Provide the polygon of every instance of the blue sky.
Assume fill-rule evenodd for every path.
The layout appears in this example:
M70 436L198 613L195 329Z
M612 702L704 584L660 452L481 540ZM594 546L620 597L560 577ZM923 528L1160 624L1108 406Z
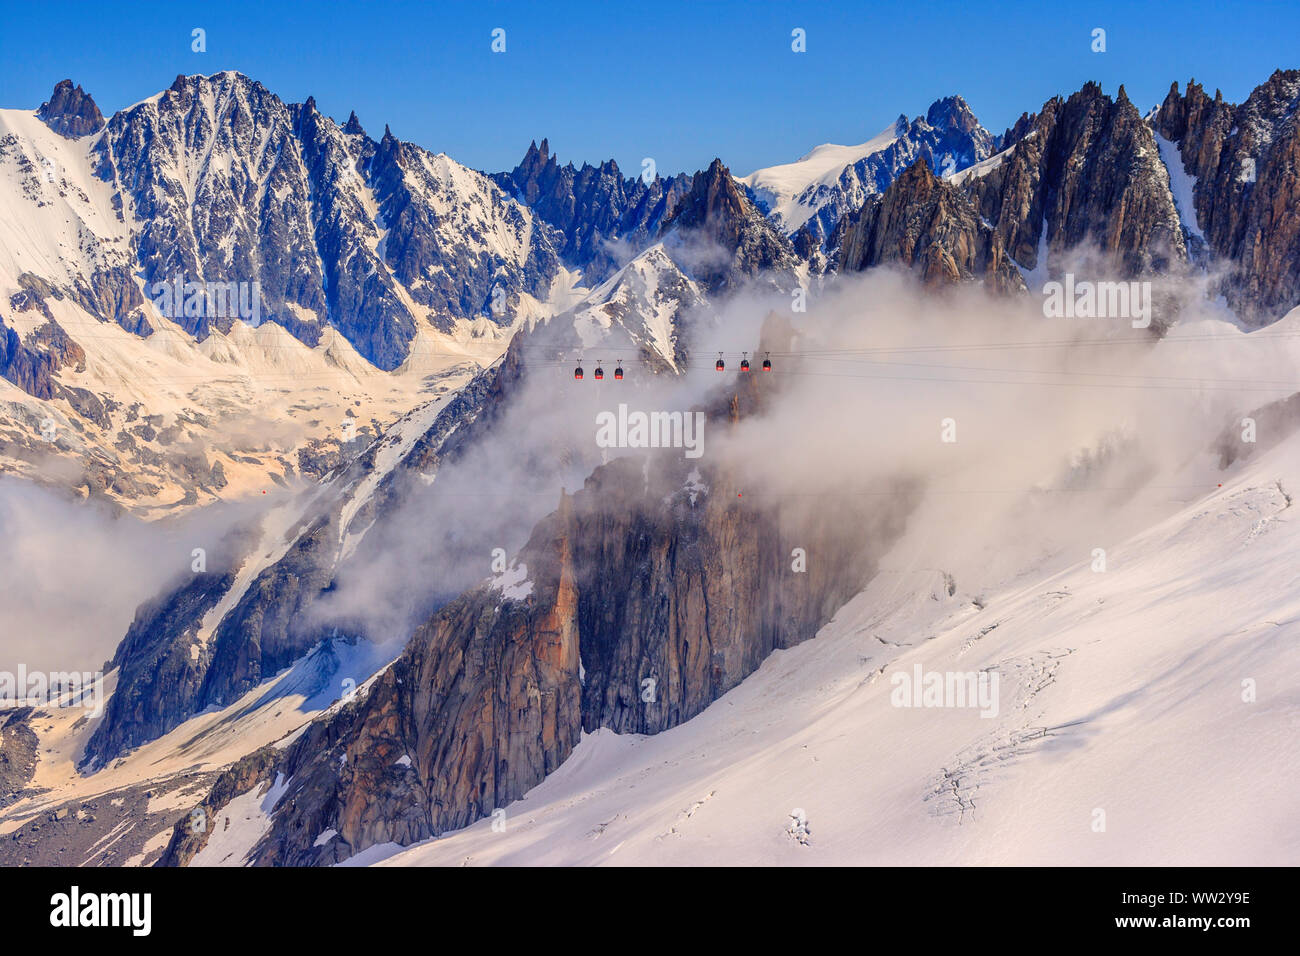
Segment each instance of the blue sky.
M313 2L18 3L4 0L0 46L0 107L36 108L64 76L84 85L107 115L168 86L177 74L241 70L290 102L314 95L321 110L342 122L353 108L374 137L388 124L396 135L490 172L513 167L532 139L547 137L562 160L596 161L613 156L630 176L651 156L661 172L694 171L720 155L736 174L794 159L821 142L863 142L902 113L914 117L940 96L961 92L986 126L997 133L1056 93L1068 93L1093 78L1110 94L1122 83L1142 110L1162 99L1172 81L1194 78L1237 102L1276 68L1300 67L1300 4L1182 2L945 4L736 0L649 3L581 2ZM206 29L207 53L191 52L191 30ZM807 53L791 52L791 30L806 30ZM506 30L506 53L491 53L491 31ZM1106 53L1092 53L1092 29L1106 30Z

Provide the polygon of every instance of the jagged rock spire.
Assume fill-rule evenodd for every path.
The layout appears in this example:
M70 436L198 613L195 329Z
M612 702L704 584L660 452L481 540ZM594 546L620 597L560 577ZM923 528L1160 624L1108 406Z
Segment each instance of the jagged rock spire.
M69 139L74 139L99 131L105 124L102 114L90 95L78 85L74 88L71 79L65 79L56 84L50 99L41 106L36 115L53 131Z

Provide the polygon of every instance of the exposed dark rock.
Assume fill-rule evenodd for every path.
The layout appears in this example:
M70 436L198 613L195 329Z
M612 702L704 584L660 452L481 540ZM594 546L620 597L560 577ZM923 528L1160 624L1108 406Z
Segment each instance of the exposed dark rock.
M1153 119L1157 132L1178 145L1185 171L1196 178L1194 193L1197 222L1215 256L1231 264L1220 289L1235 312L1248 324L1260 326L1276 320L1300 302L1300 160L1300 70L1278 70L1240 106L1226 104L1218 90L1211 101L1200 85L1191 80L1181 96L1175 83Z
M870 198L861 211L843 219L831 241L838 251L838 269L850 272L893 263L916 269L924 283L935 288L978 278L998 293L1024 289L1024 283L993 229L980 218L973 204L958 188L936 177L922 159L898 178L882 195Z
M905 488L887 507L849 505L835 516L748 502L726 472L684 460L623 458L597 469L581 490L540 523L518 556L513 591L489 580L453 600L418 628L402 656L375 681L366 696L315 722L281 753L268 748L223 775L211 806L278 778L290 783L269 833L253 852L256 865L333 863L380 842L408 843L463 826L520 796L564 762L584 728L656 733L690 718L751 673L772 650L808 640L872 574L873 559L899 532L911 500ZM719 429L763 404L762 387L751 381L713 405L709 420ZM202 843L178 827L164 864L184 864ZM818 567L804 574L792 572L787 555L796 544L819 555ZM321 847L314 840L327 828L339 835ZM692 469L708 488L687 479Z
M533 141L520 164L512 172L497 174L493 178L501 188L533 209L544 221L564 235L559 251L567 262L584 268L587 284L592 287L653 241L661 224L690 186L691 178L681 173L666 180L656 174L648 185L641 176L624 178L616 162L609 160L596 167L586 163L578 170L570 162L561 168L544 138L540 147Z
M119 787L109 797L101 796L85 801L71 801L29 818L0 839L0 867L33 866L48 867L152 865L162 852L162 848L145 849L159 833L168 833L176 821L190 822L190 800L197 803L215 775L195 772L174 775L165 781ZM160 798L172 808L150 811L151 798Z
M74 88L71 80L65 79L56 85L49 101L43 103L36 115L54 131L65 138L74 139L99 131L105 125L103 117L92 98L78 85Z
M34 397L47 400L53 398L56 385L53 376L58 368L57 360L47 352L34 350L24 345L16 331L5 325L0 316L0 375Z
M17 800L20 794L34 775L39 757L37 736L28 724L33 708L27 707L0 710L0 809Z
M1026 288L1019 272L1042 268L1044 275L1054 276L1071 268L1113 279L1168 273L1182 268L1188 257L1181 226L1152 132L1121 88L1113 101L1091 82L1066 100L1054 97L1036 114L1024 116L1002 139L1011 145L995 165L941 182L918 163L879 197L871 199L856 216L845 220L830 241L842 269L853 270L899 261L918 270L926 283L939 284L975 278L1002 292ZM1156 330L1168 324L1169 316L1157 307Z
M661 237L675 231L680 244L670 248L673 258L691 277L702 283L709 292L717 294L736 288L746 280L758 278L788 289L794 285L796 258L792 244L756 209L720 160L716 158L707 170L694 174L690 189L660 228Z
M86 358L84 350L72 340L57 322L51 320L29 332L24 344L30 348L43 350L52 357L57 368L69 367L78 372L84 372L86 368Z
M82 757L82 769L97 769L127 750L167 733L199 708L195 706L212 653L211 642L199 641L199 625L232 584L243 555L237 552L238 537L208 553L209 568L201 573L186 569L175 590L142 605L110 663L119 670L116 690L109 699L104 715L87 744Z
M1130 278L1153 272L1167 272L1187 258L1178 215L1152 133L1121 87L1113 101L1093 82L1067 99L1053 98L1014 135L1015 145L997 168L966 178L962 185L1011 257L1024 269L1037 268L1040 242L1045 232L1049 265L1063 252L1085 246L1102 255L1103 267L1118 277Z

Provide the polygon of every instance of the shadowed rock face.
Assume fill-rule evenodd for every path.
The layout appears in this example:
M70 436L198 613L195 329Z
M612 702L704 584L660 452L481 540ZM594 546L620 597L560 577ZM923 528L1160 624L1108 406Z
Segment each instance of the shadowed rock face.
M14 329L7 327L0 315L0 375L34 397L48 400L69 392L52 377L60 368L70 367L77 371L85 371L85 353L52 318L29 332L25 339L21 338Z
M102 321L115 321L125 329L144 338L153 333L153 329L141 308L144 300L134 280L132 268L110 252L93 264L88 274L75 277L72 282L61 285L47 281L29 272L18 275L20 291L11 295L9 301L10 308L17 312L36 310L53 322L50 300L68 299Z
M337 862L373 845L390 841L405 844L466 825L522 796L566 760L585 730L655 733L687 721L752 673L774 649L793 646L811 637L873 574L874 560L900 531L913 499L905 487L886 505L877 497L846 494L834 509L813 508L745 491L723 466L667 456L619 458L595 470L582 488L539 524L507 574L474 587L419 626L401 657L356 699L309 726L283 753L268 749L253 775L241 769L237 788L224 779L224 793L239 793L283 775L290 787L253 859L258 864L316 865ZM762 407L764 387L752 379L711 409L708 428L721 429ZM179 826L162 864L186 864L206 839ZM790 552L799 546L810 555L807 572L793 571ZM318 847L314 839L329 828L339 836Z
M531 207L543 221L564 235L558 245L565 262L584 268L584 282L592 288L652 241L662 221L670 215L683 194L690 188L692 178L682 173L665 180L656 174L648 185L641 177L624 178L613 159L596 166L585 163L578 169L571 163L560 167L556 156L550 153L548 140L543 139L540 148L534 141L516 169L491 177L505 192Z
M212 657L212 648L197 641L202 620L232 585L246 545L242 535L233 535L222 550L213 552L211 572L194 574L167 593L139 608L110 665L119 669L118 684L105 709L104 715L87 744L81 759L84 770L100 767L130 748L162 736L201 708L201 689Z
M119 670L118 686L84 752L83 765L97 767L171 730L210 705L227 705L303 657L332 630L309 620L307 613L332 585L339 568L342 514L354 490L375 467L382 444L378 440L331 478L299 524L287 532L284 554L254 575L231 608L214 621L209 638L197 640L206 615L236 586L237 573L259 537L253 529L241 529L208 558L208 571L190 576L139 609L112 662ZM475 378L439 415L395 470L384 475L372 496L357 510L359 523L394 521L393 512L417 474L434 474L444 458L458 453L471 439L479 413L500 400L500 378L515 374L517 355Z
M1196 178L1194 197L1198 224L1214 254L1235 264L1220 287L1228 302L1242 319L1256 327L1278 319L1300 301L1300 110L1300 70L1278 71L1240 106L1226 104L1218 90L1212 100L1196 82L1189 82L1181 96L1175 83L1153 120L1158 132L1178 145L1185 171Z
M93 99L78 85L74 88L71 80L65 79L56 85L49 101L43 103L36 115L54 131L65 138L74 139L99 131L104 125L104 119Z

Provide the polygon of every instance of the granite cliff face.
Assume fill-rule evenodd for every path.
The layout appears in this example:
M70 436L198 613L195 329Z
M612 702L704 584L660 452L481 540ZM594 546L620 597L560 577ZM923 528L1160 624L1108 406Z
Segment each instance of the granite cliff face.
M1039 267L1039 246L1045 237L1049 264L1056 254L1085 245L1100 252L1106 265L1124 277L1167 270L1187 257L1178 216L1154 137L1121 86L1113 101L1097 85L1090 83L1067 99L1055 98L1047 102L996 168L964 178L963 185L983 218L989 221L1011 256L1026 270Z
M874 561L900 531L912 499L904 486L890 503L846 504L837 514L744 498L742 487L726 468L667 456L620 458L596 469L581 489L540 522L507 571L452 600L417 629L402 656L355 699L314 723L283 751L269 750L227 775L223 794L281 779L288 785L268 833L250 858L258 865L319 865L337 862L380 842L408 843L468 824L523 795L566 760L584 730L655 733L687 721L754 671L772 650L795 645L813 636L873 573ZM711 406L708 428L720 429L763 406L763 388L752 381ZM163 865L187 864L207 838L180 826L162 860ZM806 572L791 565L795 546L810 555ZM222 798L213 795L208 810L219 811Z
M998 292L1023 291L1025 284L994 229L979 217L972 203L958 188L936 177L922 160L902 174L883 195L871 198L860 211L844 218L831 240L838 249L838 269L849 272L892 263L915 269L924 283L931 288L978 279Z
M1001 292L1025 287L1018 272L1042 269L1045 276L1061 271L1068 255L1085 255L1110 278L1170 272L1188 259L1177 210L1154 136L1121 87L1114 101L1091 83L1067 99L1050 99L1038 114L1024 117L1002 139L1011 145L985 162L940 182L920 163L895 181L881 197L873 197L853 218L843 220L829 244L836 249L840 268L851 271L896 261L916 268L927 283L938 284L977 278Z
M1185 173L1194 178L1195 225L1216 258L1230 269L1220 288L1229 304L1245 322L1259 327L1277 319L1300 302L1300 156L1300 70L1278 70L1239 107L1225 103L1218 90L1212 100L1193 80L1180 95L1176 82L1152 119L1156 132L1177 145Z

